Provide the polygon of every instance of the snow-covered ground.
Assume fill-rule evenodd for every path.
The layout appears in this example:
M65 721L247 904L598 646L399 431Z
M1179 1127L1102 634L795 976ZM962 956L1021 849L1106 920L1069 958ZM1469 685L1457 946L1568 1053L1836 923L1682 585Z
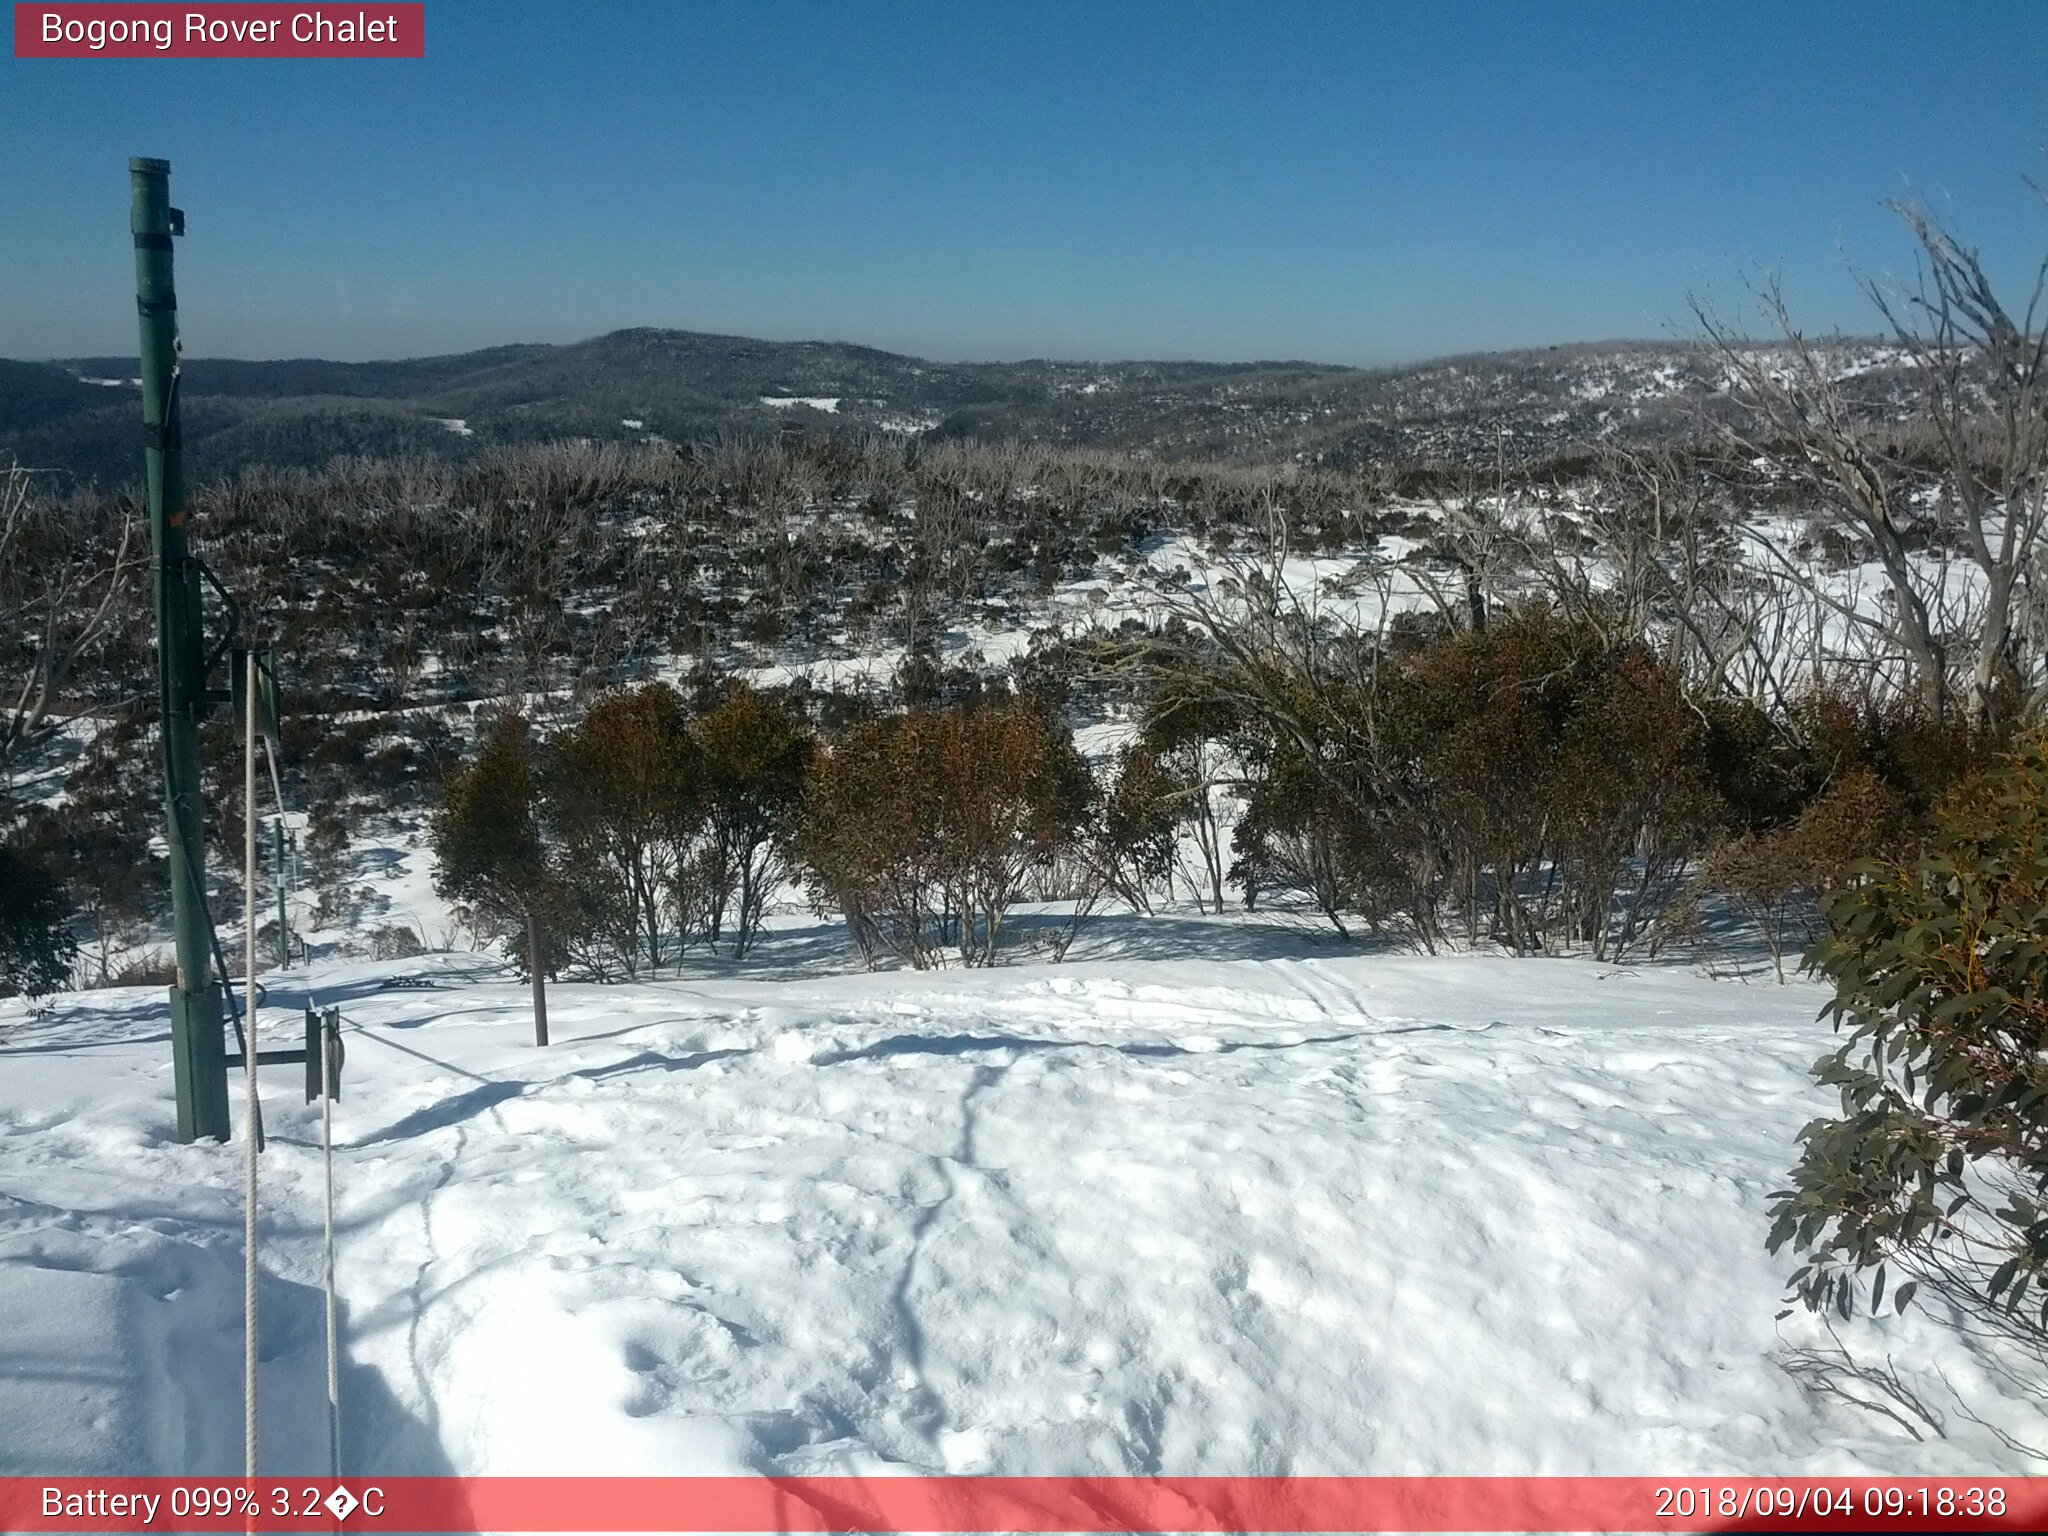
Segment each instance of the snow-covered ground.
M337 1124L349 1472L950 1472L1830 1474L2040 1469L1957 1407L2035 1445L2046 1439L2038 1411L1930 1317L1843 1329L1864 1356L1892 1362L1945 1422L1945 1436L1807 1392L1783 1367L1789 1350L1828 1342L1804 1311L1778 1323L1784 1266L1762 1250L1768 1192L1783 1183L1798 1126L1830 1105L1805 1070L1829 1042L1814 987L1743 986L1675 966L1617 970L1584 961L1378 955L1248 919L1169 915L1104 924L1074 964L846 976L836 933L791 923L748 966L629 986L555 988L552 1048L532 1047L525 990L485 956L443 955L276 978L267 1026L286 1036L306 979L350 1021L346 1091ZM67 995L47 1018L0 1012L0 1470L230 1473L240 1467L240 1147L176 1145L162 995L147 989ZM266 1471L323 1470L318 1127L286 1067L269 1072L263 1214Z

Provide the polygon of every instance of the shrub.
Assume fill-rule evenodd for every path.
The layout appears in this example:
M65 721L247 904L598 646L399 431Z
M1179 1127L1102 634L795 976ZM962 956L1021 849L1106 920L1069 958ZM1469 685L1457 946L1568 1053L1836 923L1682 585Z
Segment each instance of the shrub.
M1904 813L1901 798L1866 768L1852 770L1806 807L1790 825L1760 832L1746 832L1711 849L1701 872L1706 883L1721 890L1764 939L1780 982L1785 979L1783 960L1794 939L1802 938L1824 892L1843 884L1854 861L1895 842Z
M1640 646L1604 651L1586 668L1553 755L1532 770L1546 805L1566 940L1590 945L1598 956L1619 958L1678 892L1687 864L1722 814L1721 802L1699 760L1703 729L1684 699L1675 677Z
M1763 938L1782 981L1785 955L1808 941L1819 924L1821 895L1845 883L1850 864L1863 857L1906 858L1932 831L1935 808L1954 787L1996 760L2001 736L1997 729L1978 726L1955 713L1936 719L1909 698L1875 702L1825 687L1798 698L1776 720L1751 706L1724 703L1709 706L1708 766L1727 803L1730 835L1710 850L1700 872L1704 884L1720 890Z
M1133 912L1150 912L1150 891L1168 878L1176 852L1177 836L1192 788L1151 748L1135 743L1119 748L1112 770L1093 786L1083 834L1073 840L1070 855L1052 873L1053 881L1044 894L1072 900L1069 923L1049 941L1052 958L1062 961L1084 924L1109 900L1121 901Z
M743 957L758 932L769 896L790 870L799 810L814 745L801 720L782 704L738 683L693 726L703 771L706 845L692 858L695 886L701 890L705 924L714 947L722 938L730 917L734 955Z
M1609 645L1597 630L1536 607L1423 645L1361 702L1370 726L1352 733L1378 744L1358 775L1378 802L1383 831L1371 846L1400 850L1413 891L1406 903L1428 940L1439 881L1463 913L1470 941L1486 935L1515 950L1546 950L1584 942L1603 958L1620 954L1642 934L1648 920L1675 892L1683 867L1719 814L1719 800L1703 764L1704 725L1685 703L1675 677L1638 644Z
M1030 701L1011 700L879 719L856 728L836 750L821 755L806 792L804 850L820 912L842 911L863 954L886 950L920 968L936 964L949 946L966 965L991 965L997 956L1004 921L1032 874L1048 869L1072 843L1088 805L1089 773L1065 727Z
M1167 878L1175 854L1178 829L1185 815L1185 805L1194 788L1154 751L1137 743L1119 749L1113 772L1099 788L1085 843L1087 864L1095 881L1135 911L1150 910L1149 891Z
M0 996L22 995L36 999L68 986L78 947L70 927L70 912L60 880L10 847L0 844Z
M1248 907L1266 892L1307 899L1341 937L1349 937L1345 914L1357 914L1375 931L1402 907L1406 884L1398 859L1384 840L1377 817L1360 813L1367 797L1338 790L1326 772L1318 772L1299 748L1284 746L1272 751L1250 790L1244 812L1232 828L1231 845L1235 858L1228 877L1245 891Z
M2048 1182L2048 829L2048 743L2037 740L1950 798L1925 858L1861 862L1826 908L1831 932L1807 958L1837 989L1827 1012L1850 1032L1838 1050L1815 1065L1818 1079L1840 1090L1841 1114L1806 1126L1791 1188L1777 1194L1768 1245L1773 1253L1789 1243L1805 1260L1792 1277L1793 1295L1811 1309L1854 1310L1861 1272L1874 1270L1868 1302L1881 1308L1889 1268L1906 1277L1891 1295L1900 1310L1925 1283L1976 1322L2018 1340L2048 1364L2048 1222L2040 1203Z
M174 953L167 949L157 949L131 956L112 972L108 985L119 987L132 986L170 986L177 982L177 966Z
M2011 741L2002 723L1978 725L1953 713L1938 716L1908 696L1873 702L1839 690L1822 689L1798 698L1789 709L1786 725L1800 752L1808 798L1855 768L1869 770L1895 794L1906 820L1894 830L1909 831L1914 823L1926 823L1951 789L1992 768Z
M636 971L642 954L654 968L663 964L672 932L686 939L696 900L676 886L704 817L704 764L681 696L664 683L601 696L575 726L550 741L539 776L541 821L559 853L554 865L560 878L576 890L577 929L598 936L628 976ZM670 916L682 918L671 930Z
M1781 826L1795 818L1816 789L1811 766L1784 728L1784 723L1753 702L1728 697L1700 701L1706 727L1700 743L1702 765L1722 802L1725 826L1736 835Z
M553 912L556 884L536 818L537 791L533 748L525 719L509 712L495 720L485 732L473 761L450 778L429 826L437 890L448 899L464 903L486 922L524 931ZM321 824L318 808L314 813L314 852L318 855ZM523 949L517 955L523 966L527 958Z
M1277 638L1252 621L1212 624L1215 649L1162 632L1135 654L1154 682L1151 716L1175 730L1147 738L1165 748L1182 732L1226 748L1248 798L1233 873L1252 898L1262 886L1302 892L1342 931L1349 912L1376 926L1399 914L1430 949L1443 938L1446 912L1462 916L1467 937L1530 952L1584 944L1608 959L1631 947L1676 894L1687 864L1723 813L1703 749L1708 727L1684 697L1675 674L1645 648L1539 606L1497 612L1480 628L1452 629L1430 618L1397 618L1382 635L1298 633Z
M61 806L30 806L10 837L16 856L32 866L61 876L61 898L88 962L78 973L105 984L110 956L129 937L148 928L168 885L164 858L151 852L150 841L161 822L160 779L115 765L114 754L95 743L72 778L70 794ZM139 751L133 755L148 767L156 766L150 755Z
M368 936L371 956L378 961L409 958L426 953L426 948L417 931L409 924L384 924L373 929Z

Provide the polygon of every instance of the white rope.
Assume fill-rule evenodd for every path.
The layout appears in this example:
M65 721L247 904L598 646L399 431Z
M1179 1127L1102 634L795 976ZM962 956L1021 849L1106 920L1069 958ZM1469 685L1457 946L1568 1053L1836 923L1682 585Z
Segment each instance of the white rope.
M273 791L273 797L281 821L285 814L284 799L276 756L271 747L269 735L265 734L263 741L265 758Z
M293 855L289 856L280 853L278 875L285 908L284 919L286 931L280 935L280 945L290 965L293 927L305 917L296 889L296 841L292 840ZM267 735L264 740L264 749L279 825L287 833L290 829L277 756ZM312 991L308 974L307 1000L317 1011L317 1000ZM304 955L310 972L310 950Z
M321 1082L323 1113L323 1151L325 1167L324 1233L325 1251L325 1291L330 1477L341 1476L341 1412L339 1374L333 1160L333 1099L328 1090L331 1084L333 1041L323 1018L319 1033L322 1069Z
M258 1181L255 1130L259 1113L256 989L256 837L255 833L256 763L256 667L253 652L246 662L245 815L245 1033L244 1048L246 1119L244 1142L245 1182L245 1475L252 1480L258 1476L259 1450L258 1409Z
M340 1398L333 1147L333 1099L328 1090L333 1078L333 1043L311 983L309 954L305 991L308 1005L321 1020L317 1041L320 1065L319 1080L322 1102L324 1291L329 1463L329 1475L338 1479L341 1474L341 1402ZM278 816L281 824L288 818L277 758L266 735L263 745ZM287 860L279 869L288 914L298 916L296 884L291 863ZM280 937L288 954L290 941L289 934Z

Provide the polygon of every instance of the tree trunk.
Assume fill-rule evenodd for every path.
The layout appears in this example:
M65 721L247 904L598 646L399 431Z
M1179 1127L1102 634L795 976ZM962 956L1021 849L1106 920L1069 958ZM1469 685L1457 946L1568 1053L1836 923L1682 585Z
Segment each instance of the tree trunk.
M1987 729L1992 722L1995 696L2001 665L2005 662L2011 627L2012 597L2018 571L2015 563L2007 561L1989 570L1985 610L1971 681L1972 724Z
M537 915L529 911L527 918L527 955L531 978L535 1042L536 1046L544 1047L549 1044L545 986L545 968L544 941Z

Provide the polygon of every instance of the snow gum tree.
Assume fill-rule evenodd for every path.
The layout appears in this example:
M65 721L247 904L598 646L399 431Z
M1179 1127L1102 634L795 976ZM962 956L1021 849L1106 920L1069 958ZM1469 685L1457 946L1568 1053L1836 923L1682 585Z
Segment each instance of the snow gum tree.
M1960 789L1943 810L1931 852L1919 859L1864 862L1827 907L1831 933L1809 953L1809 965L1836 985L1828 1013L1849 1032L1840 1049L1816 1064L1816 1075L1841 1093L1841 1113L1807 1125L1790 1187L1776 1194L1770 1251L1789 1245L1804 1261L1791 1278L1794 1296L1812 1310L1855 1311L1864 1271L1872 1271L1868 1304L1882 1308L1889 1272L1904 1277L1890 1297L1900 1311L1924 1283L1973 1326L2005 1335L2048 1366L2048 1217L2048 908L2048 738L2036 738L1999 769Z
M922 969L938 964L949 946L967 966L995 963L1006 917L1034 874L1049 870L1079 835L1093 790L1088 770L1065 726L1032 700L1011 700L912 713L866 722L820 760L806 795L804 847L819 907L844 911L857 943L870 958L881 948Z
M791 868L797 819L814 744L802 721L785 706L742 684L736 684L693 726L705 778L706 840L713 876L708 928L715 947L730 916L734 957L744 956L757 935L769 896Z
M692 735L687 707L675 689L659 683L604 695L574 726L551 739L540 774L540 816L562 855L560 867L576 903L578 933L594 933L615 964L632 976L642 960L656 969L667 959L672 932L679 944L691 930L704 899L700 888L703 865L691 855L705 812L704 752Z
M511 713L500 716L485 733L475 758L451 778L430 824L437 889L449 899L465 903L490 918L522 928L525 943L518 953L531 978L536 1045L548 1045L545 981L549 968L547 933L550 917L560 904L559 888L535 813L538 798L533 746L525 718Z

